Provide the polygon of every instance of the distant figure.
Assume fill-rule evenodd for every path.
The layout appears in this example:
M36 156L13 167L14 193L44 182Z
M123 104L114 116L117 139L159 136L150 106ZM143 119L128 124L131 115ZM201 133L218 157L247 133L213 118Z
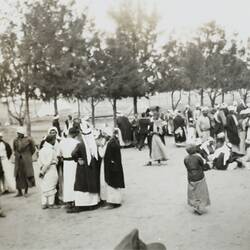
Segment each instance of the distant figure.
M68 119L65 121L65 125L63 131L63 136L66 137L67 137L68 133L69 133L69 129L73 127L73 120L72 115L68 115Z
M25 131L23 127L19 127L17 130L17 137L14 141L13 146L15 158L15 172L16 184L16 188L18 192L16 196L17 197L23 196L22 189L24 189L25 193L25 197L28 193L28 188L31 187L35 186L34 170L33 167L32 160L32 156L35 152L36 150L34 142L32 138L27 136L25 136Z
M56 187L58 182L58 178L57 165L58 160L57 156L57 152L54 146L56 141L56 138L52 135L48 135L45 140L44 147L40 150L39 155L38 161L40 166L40 169L39 178L41 178L41 187L42 195L41 199L42 205L42 209L51 208L58 208L55 204L55 198L57 191Z
M53 119L52 126L57 128L58 134L61 138L61 130L59 120L59 115L55 115Z
M129 146L131 145L132 137L132 127L131 123L130 123L128 118L122 114L119 114L117 118L117 125L121 132L122 140L121 145L121 146ZM123 144L124 142L124 145L122 145Z
M229 109L229 114L226 119L227 119L227 123L226 127L227 135L229 142L232 144L233 148L232 148L234 152L239 152L240 150L240 146L239 127L239 123L236 115L236 111L234 107L235 106L231 106L227 109Z
M138 147L139 141L139 133L138 135L139 131L138 133L139 129L139 121L138 116L139 115L135 114L133 120L131 121L132 131L132 138L133 146Z
M247 108L247 105L246 107L245 103L243 99L240 99L239 103L237 107L237 110L236 110L239 115L241 111Z
M147 137L149 130L150 123L150 119L148 117L147 118L145 113L142 113L141 117L138 122L139 124L139 132L138 130L139 138L139 142L138 149L141 150L144 146L145 140Z
M207 141L210 136L211 132L211 124L209 116L208 117L209 109L207 107L203 107L202 110L202 114L198 119L196 123L196 130L199 137L202 141L203 142Z
M122 203L122 195L121 190L125 188L124 177L122 162L121 152L118 137L118 133L117 129L114 129L113 135L109 141L107 142L106 149L104 155L104 175L106 186L106 196L107 208L111 208L109 209L120 207Z
M149 154L150 159L146 166L150 166L152 165L152 161L157 161L160 166L162 161L166 161L168 160L166 146L165 148L164 131L165 122L160 119L160 116L159 109L155 109L153 112L153 121L150 127L149 146L150 151Z
M208 189L203 169L204 165L204 162L200 154L197 153L197 146L195 145L189 145L186 150L187 150L188 156L184 159L184 163L186 167L187 171L188 183L188 205L189 205L193 208L195 213L201 215L206 212L205 208L209 205L210 205L210 201Z
M193 113L189 105L186 105L186 107L184 111L184 114L186 121L187 126L189 126L189 123L190 119L193 119Z
M14 191L15 189L15 188L14 169L12 165L9 160L12 154L12 150L10 146L7 142L3 140L3 135L4 134L0 133L0 170L2 167L3 174L4 188L4 192L1 194L7 194Z
M225 104L221 104L217 109L216 113L214 115L215 126L214 129L215 136L220 133L225 131L226 123L226 115L227 111L226 110L226 106Z
M182 146L186 141L186 124L185 120L181 114L181 112L179 111L177 111L176 115L173 121L174 127L174 132L175 142L177 146Z

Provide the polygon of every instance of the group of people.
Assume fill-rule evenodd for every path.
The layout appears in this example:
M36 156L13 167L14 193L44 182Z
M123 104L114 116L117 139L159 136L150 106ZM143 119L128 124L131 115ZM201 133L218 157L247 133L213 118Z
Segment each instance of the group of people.
M72 119L72 123L65 121L68 125L60 138L57 127L52 126L37 148L32 138L27 136L23 127L18 127L17 131L17 136L13 143L14 159L14 168L9 160L12 154L12 150L9 144L2 139L2 133L0 136L0 158L2 194L6 194L17 190L16 197L28 197L28 189L39 183L41 194L41 203L43 209L52 209L61 207L63 205L66 209L67 213L75 213L92 210L101 207L108 209L117 208L121 206L122 202L122 191L125 187L122 161L117 129L104 131L98 130L97 134L89 123L83 119ZM38 155L39 181L35 181L35 177L33 163L33 156L36 151ZM5 217L0 205L0 217Z
M122 189L125 188L123 169L121 155L120 146L118 138L118 132L115 128L112 134L108 131L99 131L96 133L87 121L76 118L70 123L66 121L67 127L62 138L60 138L56 127L50 128L46 137L40 147L38 162L40 167L40 172L39 176L41 180L42 206L43 209L50 208L57 208L59 203L63 203L67 209L67 213L73 213L92 210L104 206L109 209L121 206L122 202Z
M111 129L107 126L97 130L92 127L86 119L73 118L69 115L62 130L59 123L59 117L55 116L51 127L37 149L32 138L26 135L23 127L17 128L17 136L13 142L14 160L14 168L9 160L12 154L12 147L2 139L4 134L0 134L0 187L3 194L17 190L16 197L28 197L28 189L36 185L33 164L33 154L38 151L39 181L41 192L41 203L43 209L56 208L63 204L66 208L68 213L74 213L96 209L100 207L116 208L122 205L122 191L125 187L121 153L121 147L134 146L141 150L145 145L146 139L149 150L149 159L145 166L151 166L155 161L159 165L168 160L168 156L165 144L166 135L173 135L177 146L186 145L187 155L184 160L188 175L188 202L198 214L203 214L206 206L210 204L209 196L205 178L204 171L211 169L225 170L240 167L249 168L250 160L250 105L244 105L241 101L239 105L235 104L230 106L223 104L219 105L214 109L196 106L194 111L188 105L184 111L168 112L164 114L158 106L146 110L140 117L135 116L131 122L126 116L119 114L117 120L117 128ZM4 214L0 208L0 216Z

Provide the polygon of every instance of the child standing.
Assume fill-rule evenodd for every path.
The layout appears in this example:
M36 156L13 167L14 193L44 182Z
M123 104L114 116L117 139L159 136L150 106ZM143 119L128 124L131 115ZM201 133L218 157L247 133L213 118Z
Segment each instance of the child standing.
M188 205L189 205L193 208L195 213L201 215L206 212L206 206L210 205L210 201L209 194L203 168L204 166L204 162L201 156L197 152L197 146L195 145L191 145L186 148L189 155L185 157L184 162L185 165L187 170L188 178Z

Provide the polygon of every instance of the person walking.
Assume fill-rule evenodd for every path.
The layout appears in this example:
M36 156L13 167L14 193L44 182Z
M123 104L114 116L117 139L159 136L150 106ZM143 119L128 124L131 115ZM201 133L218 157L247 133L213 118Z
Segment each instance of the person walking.
M201 215L205 213L206 212L206 208L209 204L210 206L210 201L208 189L203 169L204 165L204 162L200 154L198 153L196 145L189 145L186 149L188 156L185 157L184 162L185 166L187 170L188 188L188 205L192 207L194 209L194 213Z

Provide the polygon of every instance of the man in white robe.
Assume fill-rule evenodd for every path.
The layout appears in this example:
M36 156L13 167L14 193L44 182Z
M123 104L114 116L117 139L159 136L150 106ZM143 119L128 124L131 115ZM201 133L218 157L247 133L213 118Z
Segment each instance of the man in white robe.
M74 128L70 128L69 130L68 137L63 139L62 140L59 145L60 155L63 159L63 192L63 201L66 203L70 203L74 202L74 185L75 181L76 169L77 164L73 159L71 155L76 146L76 145L80 142L73 138L76 136L76 132Z

